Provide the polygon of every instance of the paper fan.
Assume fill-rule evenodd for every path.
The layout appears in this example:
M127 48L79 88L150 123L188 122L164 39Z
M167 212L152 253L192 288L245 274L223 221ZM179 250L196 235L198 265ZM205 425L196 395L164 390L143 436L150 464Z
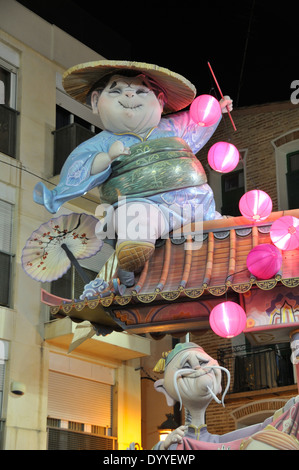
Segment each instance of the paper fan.
M96 254L102 247L103 241L97 238L95 234L95 227L99 220L94 217L83 213L79 214L73 213L69 215L63 215L57 218L53 218L40 226L37 230L33 232L23 248L21 261L23 269L32 278L38 281L45 282L54 281L64 275L73 263L86 284L89 280L76 259L81 259L88 258Z

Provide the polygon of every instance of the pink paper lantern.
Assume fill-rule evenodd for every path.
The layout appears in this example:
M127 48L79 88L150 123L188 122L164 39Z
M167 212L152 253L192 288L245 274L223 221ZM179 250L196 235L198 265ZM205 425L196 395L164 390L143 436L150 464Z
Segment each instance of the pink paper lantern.
M281 267L282 263L282 257L281 253L278 248L271 244L262 244L254 247L249 253L247 257L247 266L249 271L256 277L260 279L269 279L273 277L277 274Z
M208 162L212 169L218 172L227 173L235 169L239 162L239 152L236 147L232 144L225 142L216 142L210 149L208 153Z
M190 115L193 121L199 125L205 127L211 126L215 124L219 120L221 116L221 108L219 103L213 96L209 95L201 95L195 98L190 107Z
M215 307L212 310L209 317L209 322L212 329L217 335L226 338L231 338L236 336L240 334L244 329L246 325L246 316L245 312L241 306L236 303L230 301L226 301L219 304Z
M242 215L246 218L250 220L256 221L260 221L264 220L271 214L272 210L272 201L269 195L265 192L261 190L251 190L253 191L246 192L241 198L239 202L239 208Z
M299 219L295 217L289 216L282 216L273 223L270 232L270 236L272 241L276 247L282 250L296 250L299 246Z

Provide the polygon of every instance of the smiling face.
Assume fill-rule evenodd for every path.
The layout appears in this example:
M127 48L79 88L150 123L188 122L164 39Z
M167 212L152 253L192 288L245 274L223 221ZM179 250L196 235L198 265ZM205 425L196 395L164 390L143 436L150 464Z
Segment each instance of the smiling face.
M178 390L181 396L182 403L187 407L190 406L206 405L212 398L207 386L216 394L221 393L221 373L219 369L210 368L209 366L218 366L217 361L213 359L200 348L193 348L181 352L174 357L167 366L164 375L164 388L173 399L179 401ZM177 372L182 369L186 370L181 373ZM177 383L177 390L175 386L175 380Z
M91 101L94 112L99 114L105 130L117 133L133 132L141 135L146 133L151 129L159 124L163 107L162 99L156 96L153 90L148 87L144 82L142 76L132 77L127 77L118 75L114 75L110 79L108 83L102 92L94 91L91 97Z

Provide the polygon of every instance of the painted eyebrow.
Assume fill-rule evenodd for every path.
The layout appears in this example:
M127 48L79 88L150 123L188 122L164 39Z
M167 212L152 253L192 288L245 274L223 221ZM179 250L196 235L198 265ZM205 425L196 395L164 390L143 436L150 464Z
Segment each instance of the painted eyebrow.
M117 86L117 82L115 80L113 83L112 81L112 85L111 83L110 89L112 89L116 87Z
M187 351L186 353L184 353L182 357L180 363L181 368L182 366L187 358L188 358L189 354Z
M208 355L206 358L204 358L198 354L196 354L197 359L202 362L209 362L210 358Z
M117 85L118 87L118 81L113 81L110 86L109 89L112 89L116 87ZM146 83L144 82L143 81L140 85L140 86L145 88L149 90L150 90L150 89ZM123 83L127 83L127 84L129 87L131 82L129 83L125 82Z

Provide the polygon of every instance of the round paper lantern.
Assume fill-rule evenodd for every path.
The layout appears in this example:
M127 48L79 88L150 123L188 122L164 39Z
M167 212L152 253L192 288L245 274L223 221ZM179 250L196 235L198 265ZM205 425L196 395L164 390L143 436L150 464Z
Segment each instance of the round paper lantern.
M282 250L293 250L299 247L299 219L295 217L289 216L283 216L275 221L272 225L270 232L271 239L275 246Z
M278 248L271 244L262 244L254 247L249 253L247 257L247 266L249 271L256 277L262 279L269 279L275 276L280 269L282 264L282 257L281 253Z
M239 160L239 152L236 147L232 144L225 142L218 142L213 145L210 149L208 153L208 162L212 169L218 172L227 173L235 169L238 164Z
M241 198L239 202L239 208L242 215L248 219L255 221L260 221L264 220L271 214L272 210L272 201L269 195L265 192L261 190L251 190L253 191L246 192Z
M214 125L221 117L221 108L219 103L213 96L209 95L200 95L193 101L190 107L190 114L193 121L199 125L206 127Z
M211 327L214 332L219 336L226 338L230 338L234 337L238 335L244 330L246 323L246 316L245 312L241 306L235 303L230 301L226 301L221 303L214 307L210 314L209 321Z

